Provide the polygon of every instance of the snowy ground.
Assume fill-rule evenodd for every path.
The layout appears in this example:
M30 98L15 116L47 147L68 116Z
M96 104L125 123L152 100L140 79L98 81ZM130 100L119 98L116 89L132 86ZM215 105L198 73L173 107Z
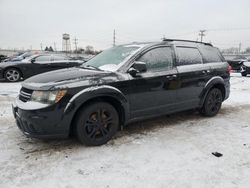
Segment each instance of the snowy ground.
M0 83L0 184L0 188L19 187L51 187L55 188L91 187L95 188L102 187L215 187L249 187L250 181L250 77L244 78L237 74L233 74L231 81L231 96L224 104L219 114L213 118L203 118L196 113L188 112L163 117L130 125L115 138L106 145L99 147L86 147L81 145L75 140L62 140L44 141L26 138L17 128L12 117L10 104L20 88L20 84ZM224 155L218 158L210 153L218 152Z

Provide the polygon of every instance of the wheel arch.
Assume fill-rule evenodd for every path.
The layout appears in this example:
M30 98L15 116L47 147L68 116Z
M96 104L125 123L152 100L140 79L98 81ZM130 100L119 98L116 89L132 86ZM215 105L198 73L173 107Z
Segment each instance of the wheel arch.
M12 66L11 66L4 68L2 77L3 76L5 79L5 74L7 70L11 69L15 69L19 71L21 75L21 77L23 77L23 73L21 69L18 67Z
M126 123L129 117L129 105L127 100L125 96L118 89L111 86L98 86L96 87L88 88L81 91L73 96L66 107L64 111L65 115L70 114L72 114L71 117L69 128L70 128L70 134L74 128L75 120L77 115L80 111L81 109L90 104L97 101L106 102L112 105L116 110L118 112L120 124L122 126Z
M224 81L222 77L217 76L212 78L207 82L207 83L204 88L200 96L200 102L199 106L202 107L206 98L207 95L209 91L213 88L217 88L221 90L223 96L223 100L225 99L226 95L226 90Z

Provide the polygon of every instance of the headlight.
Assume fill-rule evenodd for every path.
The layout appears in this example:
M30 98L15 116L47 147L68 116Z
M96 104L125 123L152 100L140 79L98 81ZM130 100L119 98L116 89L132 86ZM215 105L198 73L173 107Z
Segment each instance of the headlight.
M66 91L67 90L56 90L52 91L33 91L31 98L31 101L38 102L46 104L53 104L59 102L64 95L65 97Z

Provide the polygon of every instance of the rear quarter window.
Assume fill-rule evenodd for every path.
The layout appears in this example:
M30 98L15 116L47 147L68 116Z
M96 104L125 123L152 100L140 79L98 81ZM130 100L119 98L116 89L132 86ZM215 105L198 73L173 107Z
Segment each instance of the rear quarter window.
M176 47L178 58L178 65L186 65L197 64L201 64L202 62L202 57L198 49L197 48L187 47Z
M222 62L223 60L223 58L218 49L213 47L205 46L201 48L200 49L200 50L202 54L204 61L204 63L217 62Z

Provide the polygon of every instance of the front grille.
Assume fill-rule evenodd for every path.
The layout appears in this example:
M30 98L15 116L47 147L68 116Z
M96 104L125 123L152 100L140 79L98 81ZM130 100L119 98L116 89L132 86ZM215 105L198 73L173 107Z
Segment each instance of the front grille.
M30 100L31 96L33 91L29 89L25 88L21 88L19 96L19 99L24 102L26 102Z

